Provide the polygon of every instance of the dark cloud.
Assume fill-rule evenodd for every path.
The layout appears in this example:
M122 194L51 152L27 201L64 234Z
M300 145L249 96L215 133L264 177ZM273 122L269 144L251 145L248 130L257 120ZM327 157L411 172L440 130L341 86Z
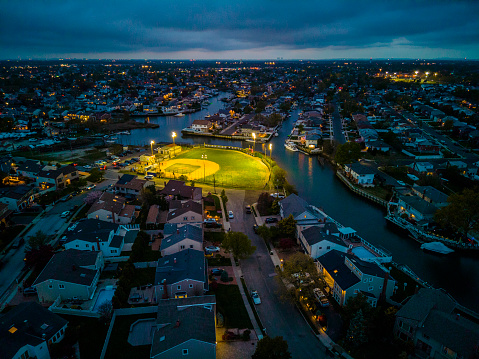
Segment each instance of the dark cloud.
M123 57L175 57L180 56L213 58L233 54L241 55L276 54L299 58L303 56L318 57L325 56L352 57L362 54L367 57L434 57L438 54L474 58L479 58L479 1L379 1L340 0L336 1L286 0L199 1L195 0L163 1L116 1L66 0L20 1L0 1L0 58L35 57L104 57L108 55Z

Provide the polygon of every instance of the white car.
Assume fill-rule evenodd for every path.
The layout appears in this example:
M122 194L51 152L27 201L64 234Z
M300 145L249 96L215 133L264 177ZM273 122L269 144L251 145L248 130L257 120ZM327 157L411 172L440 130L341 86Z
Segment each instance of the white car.
M251 296L253 301L255 305L261 304L261 300L259 296L258 292L253 290L252 292L251 290Z
M66 212L62 212L60 216L61 218L65 218L69 216L70 215L70 211L64 211Z
M208 246L204 248L206 249L204 250L207 250L209 252L219 252L220 250L220 248L216 246Z
M85 188L88 190L93 189L97 186L94 184L92 184L87 187Z
M275 193L271 194L271 197L279 199L283 199L286 197L283 194L279 193Z
M229 211L228 213L228 217L229 219L233 219L234 217L233 211Z
M146 180L152 180L153 178L153 176L151 175L145 175L144 178Z

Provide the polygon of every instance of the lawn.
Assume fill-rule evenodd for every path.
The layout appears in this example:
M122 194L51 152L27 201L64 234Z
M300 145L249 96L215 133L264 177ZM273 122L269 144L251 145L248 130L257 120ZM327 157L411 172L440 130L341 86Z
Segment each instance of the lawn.
M211 291L207 294L213 294L216 296L217 306L217 311L223 315L225 319L225 327L230 328L238 328L242 329L246 328L253 329L252 325L242 299L239 289L237 285L227 285L219 284L217 289L215 291Z
M223 232L205 232L204 235L204 239L205 243L207 241L215 244L221 244L223 240L225 237L225 233Z
M132 324L139 319L150 318L156 318L156 313L146 313L148 314L129 315L116 317L114 325L106 353L105 358L117 358L126 359L131 358L140 359L144 358L145 359L149 358L151 345L133 346L127 342L131 324Z
M197 160L198 165L202 166L210 161L219 165L219 170L210 174L206 173L206 183L213 184L213 180L217 186L225 187L248 188L263 188L267 182L269 177L269 170L265 164L258 158L252 157L239 151L233 150L202 148L195 148L180 154L174 160L186 159L191 160ZM203 162L202 155L206 155L207 160ZM203 178L198 178L197 181L203 181ZM168 162L166 162L165 166L168 166ZM201 168L197 171L201 172Z

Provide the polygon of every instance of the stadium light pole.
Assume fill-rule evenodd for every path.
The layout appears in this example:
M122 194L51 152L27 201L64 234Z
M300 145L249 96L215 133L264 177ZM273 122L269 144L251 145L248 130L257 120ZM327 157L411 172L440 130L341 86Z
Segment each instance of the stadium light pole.
M151 148L151 153L153 157L153 144L155 143L152 139L150 142Z
M206 153L203 153L201 157L203 159L204 167L204 183L205 181L205 161L207 158L207 157Z
M256 134L254 133L252 133L252 136L254 140L254 143L253 154L255 150L255 144Z
M271 162L272 160L272 145L270 142L269 146L270 156Z
M175 143L175 137L177 136L176 132L172 132L173 146Z

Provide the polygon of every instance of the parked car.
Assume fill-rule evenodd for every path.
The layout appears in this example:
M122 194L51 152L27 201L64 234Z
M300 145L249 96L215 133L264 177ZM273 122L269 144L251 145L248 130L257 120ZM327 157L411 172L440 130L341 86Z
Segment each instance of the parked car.
M37 293L37 289L34 287L28 287L23 289L23 295L26 296L36 295Z
M209 258L213 257L213 253L206 250L205 251L205 257Z
M254 232L257 233L258 233L258 227L260 227L256 224L254 224L253 227Z
M205 220L204 218L204 223L216 223L216 219L214 218L206 218Z
M261 304L261 300L257 291L253 290L252 292L251 290L251 296L253 301L255 305Z
M251 211L251 207L252 206L248 205L246 207L246 214L251 214L252 212Z
M279 199L283 199L286 197L282 194L280 193L273 193L272 192L271 197Z
M273 217L269 217L265 219L265 223L274 223L278 222L278 218Z
M211 270L211 274L215 276L218 276L222 274L224 270L225 269L219 268L215 268Z
M85 188L88 190L94 189L96 186L95 184L92 184L88 186Z
M152 180L153 179L153 175L145 175L144 178L146 180Z
M228 217L229 219L233 219L234 217L233 211L229 211L228 213Z
M70 211L66 211L62 212L60 216L61 218L65 218L69 216L70 215Z
M205 247L206 250L210 252L219 252L220 250L220 248L216 246L209 246Z
M136 293L132 294L129 298L130 301L137 302L141 299L141 295L139 293Z
M18 248L25 242L24 237L17 237L13 242L11 246L11 248L16 249Z
M315 297L322 307L327 307L329 306L329 302L326 296L320 288L314 288L313 291Z

